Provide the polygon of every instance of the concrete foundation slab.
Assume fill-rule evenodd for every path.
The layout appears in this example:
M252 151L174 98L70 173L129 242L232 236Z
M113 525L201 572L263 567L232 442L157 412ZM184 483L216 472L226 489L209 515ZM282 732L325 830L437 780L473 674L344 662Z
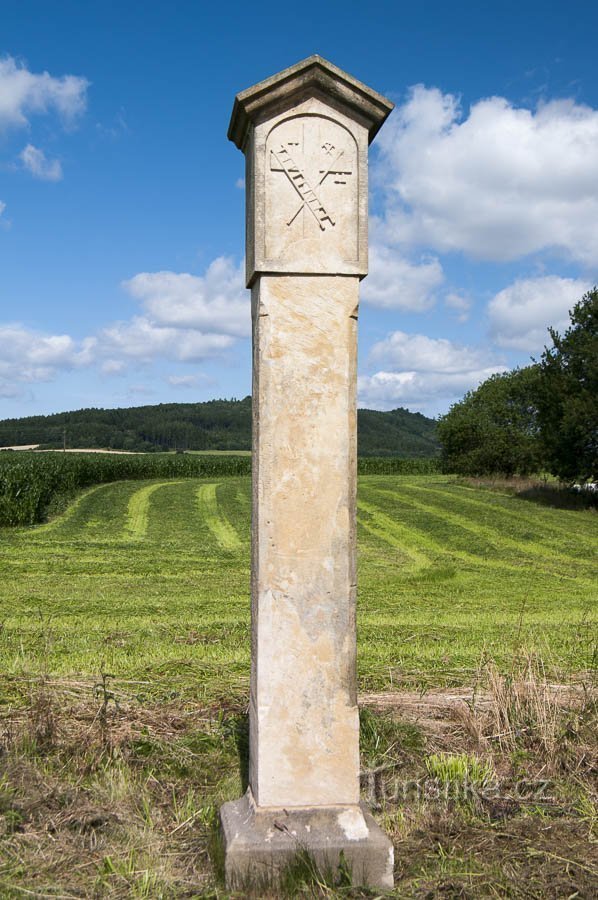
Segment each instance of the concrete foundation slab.
M257 888L274 884L297 862L305 862L314 867L314 874L329 883L349 879L351 884L385 890L393 887L394 854L392 844L366 809L362 805L281 809L256 807L249 789L241 799L224 804L220 812L224 842L226 883L229 889Z

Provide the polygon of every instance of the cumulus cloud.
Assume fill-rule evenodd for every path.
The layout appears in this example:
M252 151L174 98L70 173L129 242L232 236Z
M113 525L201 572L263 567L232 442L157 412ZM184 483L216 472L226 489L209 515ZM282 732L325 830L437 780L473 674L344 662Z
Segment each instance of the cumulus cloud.
M0 396L17 396L20 391L19 385L52 381L61 373L72 369L97 365L102 375L121 375L132 364L150 364L160 358L178 362L196 362L222 354L234 344L235 338L229 335L217 334L204 334L198 331L161 327L141 316L127 322L116 323L102 330L96 335L78 341L67 335L47 335L27 328L20 324L0 325ZM188 380L181 375L179 383L183 384ZM178 383L173 376L172 385Z
M23 384L52 380L60 373L80 366L97 366L103 376L123 375L130 367L146 366L160 359L178 363L193 363L223 355L250 331L250 308L238 268L229 260L220 257L211 264L203 277L167 272L143 273L125 282L125 288L141 300L145 312L126 321L112 323L91 336L78 341L68 335L50 335L33 331L20 324L0 325L0 396L14 396L11 392ZM197 373L170 376L169 383L175 387L193 386L207 377Z
M532 353L541 351L546 344L552 344L547 330L550 325L562 332L567 328L569 321L569 311L591 287L589 283L579 279L546 276L518 280L494 296L488 305L490 335L499 346Z
M126 360L150 363L158 357L185 362L195 362L211 356L219 355L233 345L235 338L225 334L205 333L190 329L182 329L157 325L146 317L138 316L127 322L121 322L104 329L98 336L99 352L106 355L111 359L125 358Z
M220 256L211 263L203 276L163 271L152 273L141 273L122 283L125 290L139 301L147 315L158 325L168 327L198 329L207 333L218 333L239 337L248 336L251 331L251 314L249 296L245 289L242 266L236 266L230 258Z
M363 375L358 380L359 401L361 406L388 409L407 404L434 414L495 373L507 370L495 353L485 350L458 345L446 339L438 339L419 334L410 334L400 331L395 331L373 346L369 361L371 365L379 365L383 368L371 375Z
M10 56L0 57L0 131L12 127L27 127L31 115L55 111L66 125L70 124L85 110L89 83L85 78L69 75L54 77L47 72L37 74L29 71L26 66Z
M401 406L406 406L423 411L430 415L434 415L462 397L464 393L476 387L496 372L507 371L505 366L492 366L465 373L443 374L445 373L393 372L381 371L369 376L359 376L358 381L359 406L367 408L380 409L392 409Z
M28 144L19 155L19 157L25 169L30 172L33 176L42 180L53 181L61 180L63 175L61 165L59 160L48 160L43 151L30 144Z
M570 100L544 103L534 110L516 107L500 96L478 101L464 116L457 97L419 85L412 88L406 102L395 111L379 138L378 180L385 182L387 206L384 221L386 241L431 247L440 252L461 251L486 260L513 260L538 251L555 249L585 264L595 263L598 253L598 111Z
M0 389L5 397L19 392L18 384L51 381L58 372L89 364L93 357L95 341L92 337L76 343L69 335L47 335L27 328L18 324L0 325L0 346L2 350L0 361Z
M374 344L370 353L370 360L378 363L382 362L396 369L414 369L421 372L429 372L434 371L453 374L479 368L488 363L488 352L458 345L447 339L442 338L438 339L419 334L410 334L400 331L391 332L384 340Z
M423 311L434 305L436 290L444 280L443 269L436 258L425 258L417 262L412 262L396 249L380 243L373 243L369 253L369 274L362 287L361 295L364 300L373 306L385 309L392 309L416 312Z

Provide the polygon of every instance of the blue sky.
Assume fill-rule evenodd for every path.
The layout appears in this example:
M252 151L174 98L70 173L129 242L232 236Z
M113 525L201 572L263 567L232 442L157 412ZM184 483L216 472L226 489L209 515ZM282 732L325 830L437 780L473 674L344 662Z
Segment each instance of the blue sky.
M393 2L214 3L158 0L84 3L0 0L0 418L99 406L108 407L244 396L250 392L249 301L243 286L244 207L242 154L225 138L235 93L316 52L394 100L397 107L370 149L370 275L362 284L359 335L359 404L382 410L402 406L435 416L493 372L528 362L547 342L546 326L566 327L569 309L598 278L598 68L595 48L598 8L594 2L409 3Z

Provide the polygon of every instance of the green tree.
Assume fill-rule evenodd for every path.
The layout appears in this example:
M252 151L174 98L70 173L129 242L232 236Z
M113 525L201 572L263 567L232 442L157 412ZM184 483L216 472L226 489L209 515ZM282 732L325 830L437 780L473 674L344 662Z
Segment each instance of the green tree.
M451 407L448 413L439 420L437 431L442 448L443 465L446 471L470 475L483 475L499 473L510 477L515 474L528 474L542 468L542 450L537 419L537 397L539 374L539 366L533 365L507 373L494 375Z
M545 349L540 362L540 388L538 396L538 417L550 471L563 480L598 481L598 290L595 286L575 306L571 312L571 324L562 337L555 329L548 329L554 346Z

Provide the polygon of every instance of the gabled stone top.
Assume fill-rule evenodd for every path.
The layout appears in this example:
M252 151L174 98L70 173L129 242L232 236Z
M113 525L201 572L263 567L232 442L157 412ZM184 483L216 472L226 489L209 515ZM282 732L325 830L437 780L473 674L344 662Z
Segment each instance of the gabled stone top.
M368 130L370 143L395 105L389 100L318 55L314 55L239 93L235 99L227 137L243 150L247 133L250 126L282 111L311 96L323 96L339 106L342 111L363 123Z

